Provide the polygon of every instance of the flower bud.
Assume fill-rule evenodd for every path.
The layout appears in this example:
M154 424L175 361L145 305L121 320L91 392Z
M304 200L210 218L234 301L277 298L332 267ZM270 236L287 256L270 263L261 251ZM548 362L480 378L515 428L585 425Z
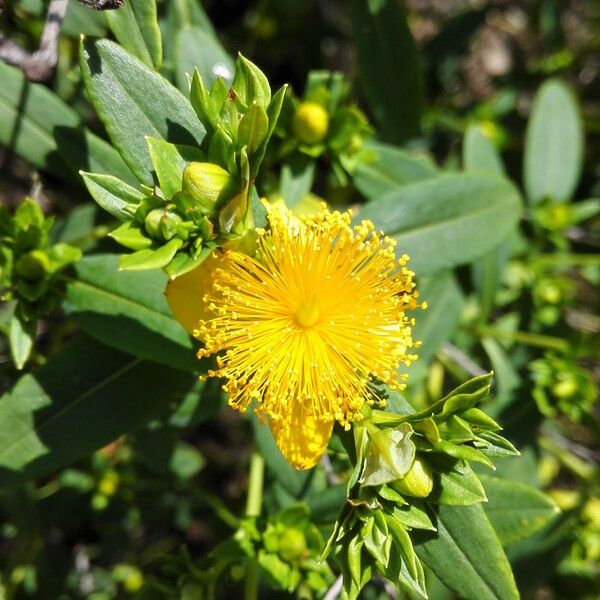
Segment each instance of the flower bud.
M310 145L319 143L324 139L327 133L329 125L329 116L324 107L319 104L312 102L305 102L299 106L293 118L292 126L294 134L301 142Z
M161 208L157 208L149 212L145 219L144 224L147 233L153 238L160 241L168 241L177 235L178 231L178 227L182 222L181 217L175 212Z
M210 163L206 163L192 162L185 168L183 176L183 191L187 193L207 212L212 213L223 202L232 197L238 192L239 185L235 178L222 168L217 165Z
M552 392L555 397L562 399L568 399L572 397L577 393L578 389L578 385L575 377L569 375L561 379L552 387Z
M408 473L401 479L397 480L390 484L393 489L401 494L414 497L422 498L426 497L431 493L433 486L433 477L432 470L426 462L416 457Z
M293 527L290 527L285 530L280 537L279 542L279 554L282 559L288 561L292 561L301 557L304 553L307 547L304 533L298 529Z
M17 275L28 281L37 281L43 278L50 268L50 262L46 253L41 250L32 250L18 259L15 266L15 271Z

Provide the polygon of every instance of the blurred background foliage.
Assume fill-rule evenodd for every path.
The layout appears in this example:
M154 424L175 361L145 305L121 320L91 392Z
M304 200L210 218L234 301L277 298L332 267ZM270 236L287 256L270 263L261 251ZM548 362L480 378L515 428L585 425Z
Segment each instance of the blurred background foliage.
M308 0L234 1L158 0L163 49L160 72L187 94L186 74L195 65L209 78L216 62L230 72L238 50L267 72L273 89L290 82L294 93L261 174L260 191L293 204L323 198L336 207L369 201L364 214L387 226L386 204L412 182L459 171L504 174L523 191L528 206L517 232L484 256L418 283L431 308L418 321L415 337L424 341L421 359L413 367L407 396L417 406L429 405L452 386L493 367L495 392L486 409L504 426L504 435L522 451L522 458L499 461L497 475L544 489L564 511L528 540L503 539L524 598L597 598L600 593L600 524L598 386L600 379L600 162L600 6L592 0L411 0L395 5L371 30L366 25L376 1ZM73 438L75 465L53 452L50 464L35 450L22 466L30 481L14 488L15 474L0 461L0 545L3 594L8 598L203 597L210 568L228 569L221 597L237 597L239 575L224 556L205 559L226 528L234 532L245 501L246 473L253 435L268 461L266 504L274 514L298 500L306 502L322 532L301 533L314 555L346 495L330 465L343 466L335 438L327 463L308 473L294 472L277 453L266 429L226 409L218 384L194 382L192 343L172 319L162 298L148 301L145 291L166 281L144 273L107 285L112 294L147 311L125 329L90 285L116 269L116 244L105 236L116 223L92 203L77 171L105 172L134 183L130 170L106 141L107 135L85 96L78 59L79 35L115 38L150 66L159 66L156 38L141 40L105 16L71 0L60 41L57 71L47 85L27 84L17 70L0 63L0 201L10 210L30 195L55 222L49 238L25 249L44 253L57 244L71 244L88 254L76 265L61 308L39 318L30 364L37 367L36 379L24 377L0 402L0 430L14 428L15 405L29 419L45 418L43 408L56 390L65 403L48 409L48 422L79 418L65 410L80 395L103 404L85 417L98 420L94 439ZM351 119L366 160L355 160L349 142L302 145L302 135L286 146L297 103L311 98L311 69L344 72L344 106L358 105ZM29 50L37 48L48 5L41 0L7 1L0 17L0 31ZM28 337L12 330L14 304L6 302L0 313L0 386L7 391L18 379L19 350L8 344ZM268 597L287 597L286 578L302 571L301 598L333 583L332 575L277 549L287 568ZM444 585L428 573L428 590L434 600L454 597ZM417 276L440 269L411 250ZM378 581L364 591L364 598L396 597ZM128 434L114 439L114 429L101 423L110 414ZM54 450L61 444L50 427L42 443ZM76 372L79 387L67 393L59 386ZM268 527L280 533L287 527L285 514ZM50 271L44 273L44 285L53 285ZM22 428L26 446L31 423ZM502 206L490 218L502 220Z

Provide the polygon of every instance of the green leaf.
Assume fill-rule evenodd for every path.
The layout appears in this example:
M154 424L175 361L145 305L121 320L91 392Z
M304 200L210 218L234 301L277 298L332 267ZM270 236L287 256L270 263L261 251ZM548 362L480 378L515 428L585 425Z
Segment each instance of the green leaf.
M9 334L10 349L13 360L17 369L20 370L23 368L29 357L33 348L37 327L37 320L33 319L27 322L23 320L14 314L10 322Z
M215 36L209 32L198 27L185 27L177 32L176 43L175 63L177 87L186 94L190 87L187 75L193 75L195 67L199 71L204 83L209 89L218 77L223 78L229 86L233 79L234 73L234 62Z
M72 182L79 169L108 173L130 182L134 181L132 174L116 150L104 141L81 126L78 115L44 85L28 82L21 71L0 61L0 80L3 84L0 88L0 144L4 145L36 167L55 174Z
M367 157L364 162L358 164L353 181L359 191L368 199L375 200L388 192L396 190L405 185L436 176L438 173L434 165L428 157L415 155L396 147L380 143L371 142L365 145L365 153ZM375 155L368 159L371 152Z
M119 267L120 270L145 270L160 269L167 266L171 261L183 243L182 239L174 238L162 246L157 249L143 249L131 254L121 256Z
M445 457L432 457L430 461L435 472L434 481L434 489L428 500L438 504L461 506L476 504L486 500L485 491L478 477L467 463L461 460L452 460Z
M427 278L419 282L419 299L427 302L428 306L426 310L416 312L415 317L416 323L413 329L413 339L422 341L422 345L416 352L420 358L409 369L410 382L414 383L426 375L429 364L442 345L451 338L457 328L465 300L453 274L449 271L445 271L434 277Z
M167 199L171 198L182 189L182 184L183 172L188 162L204 160L204 156L199 148L188 146L172 144L161 139L148 137L146 140L149 152L158 180L161 189Z
M438 530L437 534L414 532L415 550L420 559L431 568L439 579L465 600L518 600L519 595L510 566L499 541L481 505L475 505L466 507L437 506L437 519L433 520Z
M247 146L249 157L253 154L261 144L266 137L269 123L267 115L264 109L258 103L253 103L240 121L238 128L238 147Z
M240 104L245 108L249 108L253 103L257 103L261 107L266 110L271 101L271 89L267 78L261 70L253 63L242 55L238 54L235 67L235 76L232 84L232 88L236 96L236 102Z
M294 208L306 195L310 193L314 181L316 164L314 159L305 155L298 153L285 162L281 169L279 188L279 193L284 200L287 207Z
M463 161L465 170L472 172L481 172L500 176L504 174L504 168L501 158L491 140L483 134L480 128L475 124L470 124L466 131L463 143Z
M178 144L200 146L205 134L205 130L186 98L166 80L116 44L107 40L91 41L85 39L80 48L80 63L86 90L114 145L140 181L149 186L153 186L152 163L146 150L145 135Z
M119 10L110 10L105 12L108 24L116 39L129 53L138 58L147 65L157 70L160 68L162 60L162 39L157 19L157 13L156 0L128 0Z
M139 190L111 175L106 175L95 173L87 173L82 171L80 173L89 192L96 202L105 210L118 219L124 221L130 220L140 201L144 199L145 195Z
M42 476L67 465L114 440L151 419L163 415L168 409L170 403L192 384L193 375L123 354L86 337L78 337L52 356L44 366L18 380L14 387L0 398L0 487L19 485L23 480Z
M401 142L419 133L423 98L423 82L421 73L420 58L406 19L406 12L397 0L351 0L352 20L362 87L376 121L379 125L382 138L390 142Z
M421 276L469 262L482 255L496 246L515 229L521 213L521 204L518 192L507 180L485 175L461 174L449 174L409 185L368 204L359 212L358 219L368 219L398 241L398 250L402 253L406 252L411 258L410 268Z
M163 294L167 281L165 274L159 271L143 272L118 272L118 255L96 255L84 257L74 268L76 277L68 282L66 298L63 305L65 312L79 324L85 332L102 342L125 352L177 368L191 371L199 368L200 364L195 357L192 343L188 335L172 315Z
M482 475L480 477L486 491L488 503L483 507L503 546L509 545L527 538L543 527L560 512L555 503L547 496L540 491L528 485L519 482Z
M550 198L555 201L569 200L574 192L578 182L583 160L583 128L577 102L567 85L557 80L551 80L544 83L535 97L526 133L524 164L524 182L528 199L531 204L536 204L545 198Z
M137 222L133 221L129 221L122 224L116 229L109 233L109 236L113 238L116 242L132 250L137 251L149 248L153 245L153 240L146 236Z

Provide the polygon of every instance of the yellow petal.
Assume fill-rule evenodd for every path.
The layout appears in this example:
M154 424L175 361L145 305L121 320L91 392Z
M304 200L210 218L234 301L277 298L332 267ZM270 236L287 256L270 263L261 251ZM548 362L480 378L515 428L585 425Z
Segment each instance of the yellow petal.
M291 407L291 413L278 420L269 419L269 423L271 431L279 449L288 462L297 469L302 470L311 468L317 463L324 452L331 437L334 421L324 421L315 419L312 415L305 414L304 408L300 402L295 402Z
M166 299L173 314L183 327L191 334L197 327L200 319L207 320L215 317L209 310L203 298L211 289L213 282L216 268L222 265L223 258L221 254L213 254L206 259L195 269L168 282L165 292Z

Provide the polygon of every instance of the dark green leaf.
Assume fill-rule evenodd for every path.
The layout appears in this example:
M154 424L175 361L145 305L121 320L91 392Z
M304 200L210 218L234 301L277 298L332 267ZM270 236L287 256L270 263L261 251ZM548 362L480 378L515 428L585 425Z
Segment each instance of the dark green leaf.
M118 255L96 255L85 257L75 266L76 278L69 281L64 309L86 332L103 342L122 351L184 370L194 370L201 365L195 358L191 340L180 324L173 318L163 294L167 281L166 276L159 271L145 272L118 272Z
M506 546L527 538L541 528L560 512L558 508L550 498L537 489L519 482L482 475L480 477L485 489L489 502L483 507L502 544Z
M141 182L150 186L154 183L152 175L153 168L144 138L148 136L183 145L200 146L206 131L197 118L187 99L166 80L116 44L108 40L91 41L86 39L81 46L80 61L83 78L88 94L115 146L121 153L125 161Z
M439 579L465 600L518 600L519 596L510 566L499 541L481 505L463 507L439 506L434 524L438 530L437 534L426 534L414 531L415 549L420 559L431 568Z
M435 471L434 488L429 500L438 504L461 506L476 504L486 500L485 491L478 477L467 463L463 461L454 461L441 457L436 460L432 459L432 465Z
M0 397L0 486L7 487L20 484L22 480L41 476L65 466L99 448L151 419L165 413L170 403L192 384L193 375L123 354L86 337L81 337L74 340L50 358L46 365L22 377L11 391Z
M421 276L469 262L493 248L514 230L521 214L521 204L518 192L507 180L490 176L466 174L444 175L406 186L366 205L357 218L372 220L374 224L396 239L400 253L406 252L411 258L410 268Z
M187 74L192 76L196 67L209 90L216 79L220 77L230 84L234 75L234 62L214 35L198 27L185 27L178 32L176 40L176 82L180 90L187 93L190 88Z
M401 142L419 133L423 96L423 84L419 56L410 30L407 23L405 10L397 0L352 0L352 23L358 54L358 62L363 89L384 140L394 142Z
M119 10L110 10L105 12L107 21L116 39L129 53L138 58L148 66L158 70L162 61L162 39L157 19L156 0L128 0Z

